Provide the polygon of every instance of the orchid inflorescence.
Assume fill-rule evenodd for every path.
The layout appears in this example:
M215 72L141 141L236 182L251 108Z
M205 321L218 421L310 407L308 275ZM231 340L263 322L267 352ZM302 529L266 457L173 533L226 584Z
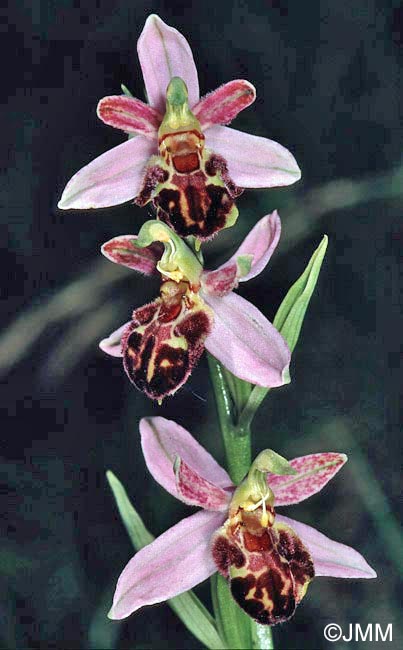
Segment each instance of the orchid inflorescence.
M113 357L122 357L125 372L136 388L158 403L174 394L187 380L205 349L218 361L230 388L241 380L247 395L242 405L256 410L260 402L251 400L256 391L278 387L290 382L289 364L309 298L317 280L324 249L318 266L313 257L307 268L308 282L301 276L284 301L273 326L255 306L235 292L239 285L263 272L279 241L282 223L276 211L259 220L230 259L213 271L205 268L201 245L238 220L237 200L244 189L290 185L300 178L300 171L292 154L276 142L225 126L256 99L256 89L246 80L229 81L200 100L197 72L190 47L183 35L151 14L137 43L148 104L127 93L106 97L99 102L97 112L103 122L125 132L130 138L85 166L68 182L58 206L63 209L103 208L133 200L138 206L153 205L155 218L144 222L137 234L116 236L102 246L102 253L111 261L160 280L159 296L144 306L136 305L129 321L99 343L102 350ZM277 507L298 503L321 490L346 462L346 455L325 451L287 461L271 450L263 450L251 465L247 458L238 458L238 467L244 465L243 477L234 480L182 426L158 416L140 421L141 441L147 467L157 482L174 497L203 510L186 518L140 550L127 565L118 581L110 618L122 619L141 607L174 598L218 571L227 580L234 601L256 622L269 626L290 619L315 575L368 579L377 575L358 552L328 538L311 527L276 514ZM231 436L248 435L232 421L226 440L228 459L231 453Z

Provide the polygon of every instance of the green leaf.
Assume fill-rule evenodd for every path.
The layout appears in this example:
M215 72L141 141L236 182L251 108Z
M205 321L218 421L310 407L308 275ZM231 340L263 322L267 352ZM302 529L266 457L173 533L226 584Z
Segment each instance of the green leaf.
M231 595L227 581L222 575L216 574L212 579L212 590L214 611L218 622L218 626L225 638L228 647L234 650L252 649L252 642L251 629L252 619L240 608Z
M253 650L273 650L274 648L271 626L262 625L252 620L251 630L252 628L252 646Z
M286 340L292 353L295 347L299 337L302 325L307 308L312 295L315 288L328 243L328 239L325 234L321 243L312 256L304 272L290 289L281 304L274 319L273 324Z
M226 648L217 630L214 619L199 599L191 590L167 601L170 606L191 633L205 646L211 650L221 650ZM146 528L140 516L132 505L122 484L109 469L106 475L116 501L120 515L134 547L137 551L153 541L154 537Z
M316 285L329 240L325 234L323 239L311 258L305 270L298 280L293 284L280 306L274 319L273 324L286 340L291 351L293 352L299 337L302 325L308 305ZM243 409L238 421L238 425L244 428L250 426L254 416L270 389L265 387L255 386L252 391Z
M136 550L139 550L153 541L154 537L146 528L141 518L131 503L122 484L112 471L108 470L106 474L108 481L114 495L120 515L133 545Z
M121 89L124 95L128 96L129 97L133 97L133 96L129 89L122 83L121 85Z

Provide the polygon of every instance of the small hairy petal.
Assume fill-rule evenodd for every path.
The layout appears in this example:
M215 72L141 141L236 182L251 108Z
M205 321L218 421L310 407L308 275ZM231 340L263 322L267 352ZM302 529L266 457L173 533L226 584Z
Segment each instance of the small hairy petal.
M243 188L258 188L284 186L292 184L300 179L301 173L293 155L284 147L278 143L263 137L251 135L225 126L212 126L206 133L206 147L220 155L227 161L229 174L235 184Z
M175 465L176 484L181 500L188 504L200 507L207 510L220 511L226 511L228 510L231 493L225 491L204 478L182 459L178 458Z
M117 146L101 155L84 167L73 176L66 186L58 205L59 209L85 209L106 207L121 204L135 197L138 193L142 183L146 165L149 159L157 150L157 143L143 136L137 136Z
M203 288L208 294L216 296L224 296L238 286L238 282L244 282L254 277L263 271L276 247L280 238L281 230L281 225L280 218L276 210L273 213L262 218L254 227L245 239L234 255L225 263L213 271L204 271L202 278ZM241 258L251 258L250 268L249 272L242 274L239 269L237 261Z
M157 110L137 99L123 95L103 97L98 104L97 111L98 117L106 124L130 134L141 134L147 137L155 140L158 135L158 129L163 117Z
M245 255L252 255L253 257L250 272L238 278L240 282L244 282L253 278L261 273L265 268L278 244L281 232L281 222L277 211L260 219L247 236L239 248L226 264L228 264L237 259L237 257Z
M210 295L223 296L233 290L238 284L238 267L235 261L232 258L232 261L228 262L217 269L213 271L205 271L202 276L203 289Z
M270 387L280 386L289 381L288 370L291 355L287 344L275 328L253 304L232 292L222 297L217 297L204 293L205 302L214 310L214 324L211 332L205 341L205 347L231 372L242 379L261 386Z
M153 477L164 489L177 498L182 498L178 494L173 467L176 456L180 455L181 459L188 464L203 478L215 486L222 488L231 487L232 483L227 473L217 462L196 440L188 431L175 422L162 417L143 418L140 422L141 443L146 464Z
M222 124L220 125L229 124L236 117L239 112L243 110L255 101L256 95L256 89L252 84L245 80L235 80L225 84L203 97L193 108L193 112L200 122L202 129L205 130L213 125Z
M282 476L278 475L268 475L268 484L275 494L275 506L288 505L298 503L308 498L321 490L335 475L340 470L347 460L346 454L327 452L314 454L296 458L290 461L291 466L299 473L295 475Z
M106 338L100 341L99 346L102 351L111 356L118 357L123 357L121 341L124 332L127 328L130 322L126 322Z
M199 101L199 88L197 72L190 46L182 34L162 21L156 14L148 16L143 30L138 40L137 49L149 103L159 111L165 114L165 103L167 87L172 77L180 77L185 82L188 89L189 103L191 107Z
M216 570L210 547L210 539L213 533L223 523L223 514L202 511L184 519L161 535L150 544L139 551L129 562L123 571L118 581L111 611L108 616L113 619L123 619L141 607L165 601L192 588L212 575Z
M141 248L135 245L137 239L137 235L121 235L110 240L102 245L101 250L102 254L109 260L113 262L130 268L146 275L151 275L156 272L156 266L161 257L163 250L162 246L158 241L149 246Z
M332 540L313 528L305 524L283 516L277 515L276 521L285 523L293 529L308 549L312 557L314 564L316 576L325 576L345 578L376 578L376 573L368 564L361 554L352 548L343 544Z

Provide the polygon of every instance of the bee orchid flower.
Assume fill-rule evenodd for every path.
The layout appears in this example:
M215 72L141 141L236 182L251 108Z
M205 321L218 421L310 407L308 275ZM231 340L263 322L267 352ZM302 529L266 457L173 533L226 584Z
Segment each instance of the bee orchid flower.
M298 503L320 491L348 460L344 454L328 452L309 455L293 459L288 463L269 449L260 453L241 485L235 488L226 472L200 444L183 427L160 416L140 420L141 442L146 464L154 479L167 491L182 502L203 509L179 522L137 553L129 562L119 578L109 616L113 619L123 619L143 606L162 602L192 588L218 571L228 580L232 595L241 608L261 624L273 625L289 619L304 596L310 581L316 576L344 578L375 578L376 573L355 549L330 539L310 526L277 514L275 508Z
M98 157L74 175L67 185L57 207L64 209L100 208L120 204L135 198L136 203L142 206L152 200L157 212L157 218L166 222L181 236L193 235L202 240L210 239L219 229L231 226L239 215L234 201L243 188L256 188L288 185L298 180L301 174L295 159L287 149L272 140L244 133L225 126L255 100L255 88L247 80L235 80L227 83L200 100L197 71L189 44L180 32L165 24L157 15L150 15L138 41L138 52L149 104L125 95L104 97L99 103L97 112L102 121L129 134L130 139Z
M205 270L193 251L166 225L157 221L150 221L143 225L138 236L127 235L114 238L103 245L102 252L110 260L149 275L159 271L161 279L160 295L154 302L134 310L131 320L101 342L100 347L110 355L123 357L124 367L131 381L151 398L159 400L174 393L186 381L205 348L233 374L251 383L268 387L280 386L289 382L290 351L282 336L254 305L232 291L239 283L254 277L264 269L278 243L281 227L279 215L275 212L264 217L257 223L236 252L225 264L213 271Z

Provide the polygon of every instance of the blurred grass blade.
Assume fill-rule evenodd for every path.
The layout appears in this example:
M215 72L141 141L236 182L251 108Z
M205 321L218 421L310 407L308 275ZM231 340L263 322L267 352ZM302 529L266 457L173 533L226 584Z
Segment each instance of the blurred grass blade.
M229 648L233 650L240 650L252 648L252 640L251 631L252 619L240 608L231 595L227 581L223 576L217 574L212 577L212 591L214 611L218 622L218 626L222 633Z
M89 625L88 634L88 646L89 650L113 650L117 647L121 628L121 621L112 621L106 617L110 607L111 601L113 596L114 586L110 584L101 595Z
M325 234L320 244L312 256L305 270L298 280L292 285L278 310L274 319L273 323L276 328L282 335L287 342L292 353L299 338L299 337L305 314L317 282L319 274L327 247L328 239ZM239 419L238 425L244 427L250 426L254 416L270 389L265 387L255 386L252 391Z
M291 352L293 352L299 337L302 325L307 308L312 295L315 288L328 243L328 239L325 234L320 244L312 256L304 272L290 289L281 304L274 319L273 324L286 340L290 348Z
M219 635L213 618L198 598L191 590L167 601L170 606L191 633L205 646L211 650L220 650L226 647ZM141 518L131 503L122 484L109 469L106 475L114 496L123 522L135 549L139 550L153 541L154 537L146 528Z

